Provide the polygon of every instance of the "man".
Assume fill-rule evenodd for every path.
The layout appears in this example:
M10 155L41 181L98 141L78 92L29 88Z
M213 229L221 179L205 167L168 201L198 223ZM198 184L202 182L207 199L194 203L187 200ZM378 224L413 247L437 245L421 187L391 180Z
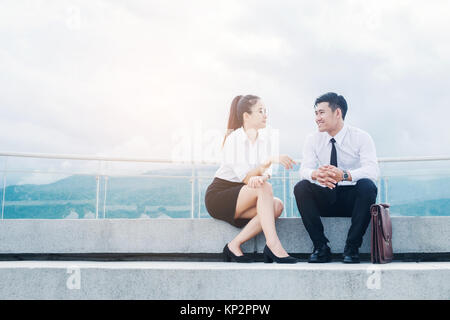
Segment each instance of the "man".
M293 188L298 208L307 231L314 245L314 249L308 262L313 263L322 263L331 261L331 251L327 244L329 240L325 237L321 216L351 217L351 226L348 232L343 257L343 263L359 263L359 249L362 243L363 236L370 222L370 206L375 203L377 195L376 182L379 172L374 142L368 133L360 129L346 125L344 121L347 111L347 103L343 96L331 92L323 95L316 99L315 104L316 121L319 131L308 136L304 146L300 173L301 181Z

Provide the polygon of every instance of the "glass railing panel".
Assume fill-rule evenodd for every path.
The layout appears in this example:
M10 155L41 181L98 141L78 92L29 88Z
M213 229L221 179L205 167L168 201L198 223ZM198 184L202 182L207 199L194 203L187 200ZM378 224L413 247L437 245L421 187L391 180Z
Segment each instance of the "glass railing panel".
M391 206L391 215L396 216L450 216L450 169L448 161L416 161L414 162L395 162L381 163L380 167L382 174L380 181L379 195L382 202L388 202Z
M150 176L118 177L107 177L106 187L102 187L101 195L106 188L106 198L99 202L105 204L99 215L102 218L110 218L114 219L121 218L141 219L156 218L190 218L192 210L192 201L191 192L192 188L191 177L183 176L174 177L166 176Z
M285 191L286 189L284 183L285 183L285 179L283 179L283 169L279 168L277 168L277 169L273 171L273 173L272 177L269 182L271 183L274 197L276 197L280 199L283 203L284 205L285 199ZM283 217L284 216L284 212L283 211L282 216Z
M195 165L195 180L196 182L194 190L195 206L194 217L199 218L211 218L209 214L206 209L205 202L205 194L208 187L212 182L214 178L215 173L219 167L218 165Z
M39 174L38 179L41 181L46 178L48 183L52 181L52 175L55 175L55 179L60 179L63 175L67 176L79 174L88 175L96 175L99 171L101 167L101 161L95 160L54 159L38 158L26 157L7 157L6 164L7 171L10 173L17 173L16 177L17 180L8 179L8 184L15 184L19 182L23 182L25 180L33 182L31 173ZM4 169L1 166L0 169Z
M5 196L3 218L6 219L72 219L95 218L96 206L96 176L73 175L71 176L52 174L49 178L47 174L39 173L32 173L27 176L22 173L8 173L6 176L7 181L15 181L13 185L8 185L5 189Z
M198 183L198 194L197 201L199 208L200 208L198 214L197 212L197 217L202 218L211 218L211 217L207 211L205 204L205 197L206 191L208 187L212 182L213 178L205 178L201 177L197 179Z
M178 164L174 163L161 163L147 162L125 161L101 161L101 169L100 173L106 176L138 176L142 175L169 176L192 176L192 165L189 163L182 163Z
M25 218L75 219L90 218L209 218L204 203L204 195L219 165L192 164L188 163L174 164L167 160L130 161L111 158L105 159L97 159L56 155L63 159L49 159L44 155L39 157L4 154L0 159L0 205L2 209L2 217L6 219ZM378 189L377 202L386 202L391 204L391 214L402 216L425 216L450 215L450 167L447 160L419 161L415 159L390 159L386 161L380 161L381 176L377 183ZM280 166L275 166L271 182L273 187L274 195L283 201L285 209L282 217L300 217L292 190L299 180L298 165L292 170L285 170Z
M0 195L0 219L3 219L4 209L4 198L5 194L4 193L6 185L6 181L7 167L6 165L8 157L0 157L0 186L1 190Z
M300 217L300 216L295 199L294 192L294 188L296 184L300 181L298 169L293 171L288 171L287 177L289 178L288 183L288 198L287 196L289 206L288 217L295 218Z

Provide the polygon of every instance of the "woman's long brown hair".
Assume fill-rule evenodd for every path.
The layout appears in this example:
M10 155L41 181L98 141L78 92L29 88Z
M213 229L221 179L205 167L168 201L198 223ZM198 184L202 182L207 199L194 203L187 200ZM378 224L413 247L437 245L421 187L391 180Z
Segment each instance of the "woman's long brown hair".
M227 137L235 130L243 126L243 114L246 112L251 114L251 108L257 103L260 98L258 96L250 95L243 96L239 95L234 98L231 104L229 118L227 127L227 131L224 138L222 146L223 147L225 143Z

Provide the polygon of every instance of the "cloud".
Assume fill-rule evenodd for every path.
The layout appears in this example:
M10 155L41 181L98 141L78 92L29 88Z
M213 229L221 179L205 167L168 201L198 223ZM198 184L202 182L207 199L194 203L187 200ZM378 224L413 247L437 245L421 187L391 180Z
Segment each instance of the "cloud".
M328 91L343 93L349 103L348 122L372 133L380 156L394 156L450 154L450 133L445 126L450 113L447 106L450 63L447 57L450 52L447 35L450 6L445 0L428 3L417 1L285 1L278 3L270 1L171 1L94 1L5 1L0 12L0 144L3 150L38 152L73 153L170 158L174 147L173 134L183 129L195 133L195 123L202 122L204 130L225 130L230 102L235 95L249 93L260 95L270 111L270 125L280 131L281 151L299 159L304 138L308 132L315 130L312 105L317 96Z

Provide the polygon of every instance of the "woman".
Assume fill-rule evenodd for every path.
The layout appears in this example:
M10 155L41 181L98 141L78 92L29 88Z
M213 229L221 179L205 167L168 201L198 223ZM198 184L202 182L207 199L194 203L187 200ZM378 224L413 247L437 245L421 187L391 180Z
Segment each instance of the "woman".
M269 263L274 261L280 263L296 263L297 259L289 256L283 247L276 232L275 219L279 217L283 210L283 204L281 200L273 196L272 186L268 181L271 174L271 164L280 163L287 169L291 169L295 162L285 155L270 157L270 140L266 133L260 130L266 127L267 112L259 97L251 95L234 97L231 105L228 126L228 131L224 138L221 165L215 174L215 178L207 190L205 196L205 204L209 214L213 217L227 222L237 227L243 227L242 231L230 242L223 248L224 261L247 262L253 262L250 258L242 253L240 246L247 241L263 231L266 239L266 245L264 249L264 262Z

